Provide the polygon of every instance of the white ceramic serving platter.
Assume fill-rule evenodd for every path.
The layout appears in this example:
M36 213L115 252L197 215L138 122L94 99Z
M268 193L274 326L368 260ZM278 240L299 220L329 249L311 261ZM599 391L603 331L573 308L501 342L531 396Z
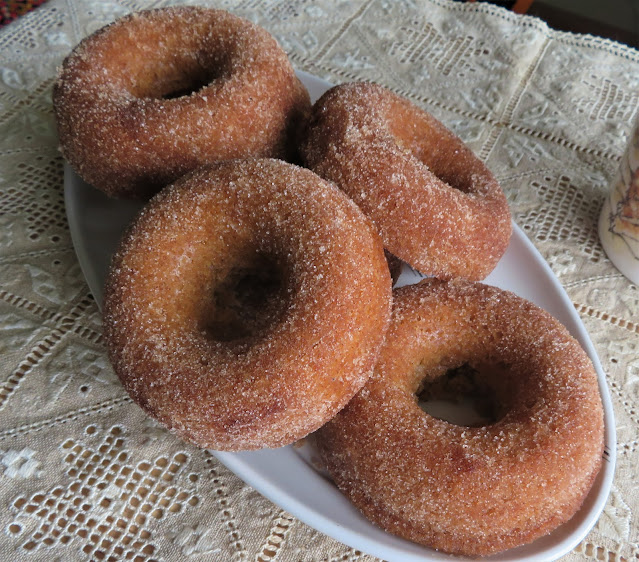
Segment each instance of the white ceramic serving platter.
M275 503L312 527L352 547L391 562L452 560L449 556L388 534L367 521L312 462L313 452L310 445L299 447L290 446L278 449L238 453L213 452L218 459L247 483ZM559 558L574 548L584 537L600 516L610 490L615 464L616 440L612 404L599 359L587 333L569 298L548 265L519 228L515 226L508 250L486 282L512 291L544 308L561 321L580 342L591 358L597 371L605 413L605 451L603 468L584 504L574 518L551 534L532 543L488 558L501 561L550 561ZM110 199L81 180L70 167L66 165L64 186L66 211L74 246L83 272L90 288L98 303L102 301L103 285L111 254L117 245L122 232L142 204ZM311 75L299 72L314 101L330 84ZM406 268L400 277L399 284L408 284L420 278Z

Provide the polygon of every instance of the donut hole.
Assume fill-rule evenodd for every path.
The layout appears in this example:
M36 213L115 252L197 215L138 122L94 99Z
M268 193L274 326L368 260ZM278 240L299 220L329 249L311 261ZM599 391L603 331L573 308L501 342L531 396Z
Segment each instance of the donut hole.
M226 342L256 337L263 333L282 316L287 307L288 297L285 269L280 260L273 256L256 252L248 259L244 259L230 267L222 277L213 284L210 305L203 307L200 328L210 339Z
M173 99L192 95L225 75L224 65L220 63L212 65L203 65L197 58L174 61L169 65L156 64L150 63L143 74L137 76L135 84L130 88L133 95L138 98L165 99Z
M129 49L123 47L122 51L112 55L109 62L113 80L119 79L132 96L142 99L172 99L190 95L218 80L222 80L231 75L231 61L234 56L219 39L203 37L199 29L194 29L191 36L167 35L167 30L150 28L139 31L139 42L128 43ZM156 50L148 50L144 45L160 45Z
M453 134L426 114L416 111L413 107L400 103L395 103L389 113L392 117L388 119L389 130L395 144L400 151L413 157L440 180L451 187L465 193L475 192L475 184L472 172L469 168L468 156L465 150L451 149L451 145L457 140Z
M165 88L165 92L154 97L164 99L175 99L180 97L189 96L197 92L203 88L209 85L219 77L215 74L202 72L191 76L180 77L181 79L176 80Z
M501 420L510 409L511 402L507 375L503 367L498 365L471 365L467 363L447 370L441 375L429 381L424 380L416 393L418 406L426 413L436 418L458 426L473 427L481 427L491 425Z

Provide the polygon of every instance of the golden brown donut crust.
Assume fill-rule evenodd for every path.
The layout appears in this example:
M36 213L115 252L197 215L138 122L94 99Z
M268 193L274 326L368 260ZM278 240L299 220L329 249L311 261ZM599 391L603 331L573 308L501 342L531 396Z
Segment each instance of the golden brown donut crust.
M227 161L194 171L155 196L132 224L113 260L105 288L104 315L105 335L113 367L132 398L151 415L184 438L204 447L222 450L244 450L287 445L318 428L347 403L369 377L380 350L390 317L391 301L390 278L380 239L371 223L343 193L308 170L271 159ZM282 284L268 303L257 302L257 321L245 335L221 339L216 331L227 304L214 295L240 267L265 262L276 265Z
M307 118L311 107L308 92L296 76L285 52L265 29L223 10L180 6L137 12L103 28L82 41L64 61L54 88L53 98L62 154L82 178L110 195L132 198L146 198L187 171L200 165L226 159L253 156L294 158L297 130ZM189 94L177 95L191 89L196 90Z
M392 321L380 359L369 382L338 415L316 433L318 449L337 485L369 519L389 532L449 553L474 556L490 554L533 541L570 519L582 504L601 466L603 443L603 411L596 375L587 355L557 320L527 301L496 288L460 280L443 281L428 279L420 284L395 290ZM479 427L464 427L434 418L420 409L415 394L422 381L430 381L461 364L491 368L485 373L507 412L495 423Z
M440 277L459 276L473 280L483 279L495 266L507 248L512 227L506 198L491 172L454 134L432 116L407 100L378 85L369 83L351 83L337 86L329 90L315 103L301 152L306 165L321 176L333 181L351 197L379 228L386 248L392 253L423 273Z

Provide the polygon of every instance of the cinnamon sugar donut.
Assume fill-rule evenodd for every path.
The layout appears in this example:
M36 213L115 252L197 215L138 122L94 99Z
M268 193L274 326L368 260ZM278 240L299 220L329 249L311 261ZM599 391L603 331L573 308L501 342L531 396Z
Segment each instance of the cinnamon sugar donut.
M181 6L138 12L125 17L84 39L65 60L54 88L53 97L62 153L79 175L86 181L110 195L132 198L146 198L187 171L203 164L226 159L253 156L292 158L295 153L295 133L308 116L310 102L308 93L296 76L284 51L267 31L243 19L221 10Z
M338 415L316 433L318 449L338 486L370 520L390 532L419 543L456 555L486 555L533 541L570 519L580 507L601 467L603 446L603 412L596 375L587 355L559 322L532 304L508 292L462 280L443 281L432 279L395 291L393 315L384 348L370 381ZM497 421L475 427L459 426L434 417L421 410L415 394L462 364L475 369L478 381L493 393L497 406Z
M391 306L390 276L379 237L370 222L343 193L308 170L274 159L229 161L196 170L163 190L143 209L124 238L112 263L105 289L104 314L105 335L112 365L128 392L145 411L184 438L202 447L231 451L284 446L318 428L344 406L370 376L386 332Z
M491 172L456 136L433 117L407 100L378 85L367 83L350 83L331 88L314 105L302 153L306 165L321 176L333 181L350 196L374 222L381 232L385 246L389 251L423 273L443 277L459 276L474 280L481 280L493 269L507 247L511 232L511 219L505 196Z

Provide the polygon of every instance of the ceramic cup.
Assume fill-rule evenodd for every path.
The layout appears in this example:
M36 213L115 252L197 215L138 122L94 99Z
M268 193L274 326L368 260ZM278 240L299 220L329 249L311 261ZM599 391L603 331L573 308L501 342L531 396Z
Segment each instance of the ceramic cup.
M611 185L599 218L599 235L605 252L616 267L629 279L639 285L639 121L637 121L631 134L627 148L622 158L619 170Z

